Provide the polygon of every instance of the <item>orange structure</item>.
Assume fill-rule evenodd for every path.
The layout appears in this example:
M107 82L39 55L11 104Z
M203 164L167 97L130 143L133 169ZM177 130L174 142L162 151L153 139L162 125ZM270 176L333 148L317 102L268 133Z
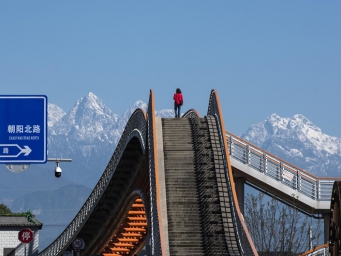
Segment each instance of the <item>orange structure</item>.
M147 234L147 219L145 209L141 199L139 197L131 206L128 212L126 218L122 222L118 230L117 230L101 253L102 256L106 256L135 255L136 251L145 245Z

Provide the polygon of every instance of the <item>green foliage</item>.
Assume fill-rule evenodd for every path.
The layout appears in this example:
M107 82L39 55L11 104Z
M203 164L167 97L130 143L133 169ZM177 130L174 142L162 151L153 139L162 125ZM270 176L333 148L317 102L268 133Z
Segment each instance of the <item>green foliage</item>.
M12 214L11 210L4 204L0 204L0 215Z
M256 196L247 193L245 207L245 220L249 231L259 255L265 256L280 255L293 256L305 251L309 250L309 238L308 233L310 224L309 217L301 213L295 208L281 203L274 198L267 200L264 198L264 194L260 193ZM322 234L317 227L314 236L318 237Z
M28 211L25 213L23 214L25 214L28 221L36 224L36 221L34 220L34 216L30 210L26 210Z
M35 219L34 221L34 216L30 210L28 210L25 212L19 213L15 213L11 212L11 210L4 204L0 204L0 215L11 216L13 216L26 217L29 222L36 223Z

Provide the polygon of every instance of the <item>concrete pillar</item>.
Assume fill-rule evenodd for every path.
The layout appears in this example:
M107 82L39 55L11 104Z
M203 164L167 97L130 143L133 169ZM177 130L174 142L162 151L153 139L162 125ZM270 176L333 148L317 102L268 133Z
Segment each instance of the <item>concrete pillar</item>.
M235 183L235 187L237 196L240 209L242 214L244 215L244 202L245 184L245 178L241 177L235 177L234 179Z

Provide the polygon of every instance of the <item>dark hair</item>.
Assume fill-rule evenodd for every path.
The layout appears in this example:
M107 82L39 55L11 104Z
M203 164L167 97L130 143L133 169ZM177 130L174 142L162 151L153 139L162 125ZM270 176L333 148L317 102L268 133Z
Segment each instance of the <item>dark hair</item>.
M180 88L177 88L176 91L176 93L181 93L181 92Z

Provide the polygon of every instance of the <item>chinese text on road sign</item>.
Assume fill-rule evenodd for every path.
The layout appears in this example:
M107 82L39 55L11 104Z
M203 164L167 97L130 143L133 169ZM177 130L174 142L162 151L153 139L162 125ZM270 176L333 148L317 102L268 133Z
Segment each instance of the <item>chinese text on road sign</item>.
M13 96L0 96L0 163L12 164L27 163L45 163L47 159L47 97L43 95Z

